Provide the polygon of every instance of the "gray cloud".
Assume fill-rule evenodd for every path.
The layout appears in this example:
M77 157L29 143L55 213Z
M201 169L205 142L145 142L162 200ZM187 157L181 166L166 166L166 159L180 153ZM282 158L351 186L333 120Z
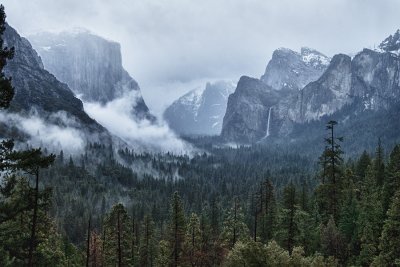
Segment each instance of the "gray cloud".
M61 123L65 126L62 126L47 122L42 118L38 114L33 108L26 116L13 113L9 113L5 111L0 111L0 122L5 123L11 127L14 127L23 133L27 135L28 139L23 145L27 144L33 147L45 147L56 153L63 149L68 154L73 154L80 153L83 149L85 145L85 134L79 130L79 124L74 120L69 118L65 112L58 112L51 115L50 120L63 122Z
M145 99L151 108L159 109L182 92L192 89L194 82L215 79L238 80L241 75L260 76L274 49L281 46L298 49L302 46L313 47L330 56L338 52L351 53L356 52L365 47L372 47L400 27L398 12L400 8L400 1L394 0L326 0L304 0L300 1L286 0L204 0L200 1L194 0L118 0L114 1L102 0L4 0L4 4L8 15L8 21L24 35L43 30L59 30L75 26L84 27L102 36L120 42L122 47L124 65L141 86Z
M170 130L168 126L161 122L156 124L146 120L136 121L132 118L131 111L132 103L135 103L138 94L134 91L126 93L121 97L109 102L105 105L96 102L94 103L84 102L84 109L90 116L107 128L111 133L121 139L132 148L139 150L161 152L169 151L175 154L190 154L193 150L192 146L180 139Z

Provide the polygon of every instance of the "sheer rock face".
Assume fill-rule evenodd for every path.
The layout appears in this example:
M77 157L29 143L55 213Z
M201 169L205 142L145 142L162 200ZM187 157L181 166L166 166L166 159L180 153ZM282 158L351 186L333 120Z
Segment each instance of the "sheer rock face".
M92 102L99 102L104 104L117 98L121 97L126 93L133 91L137 92L137 97L135 103L132 103L132 113L136 118L154 120L154 116L151 115L141 95L138 83L133 79L130 76L122 66L122 61L120 44L112 41L107 40L83 30L78 30L74 32L64 32L56 34L52 33L42 33L29 37L34 47L38 52L44 63L44 67L51 72L60 80L68 84L73 91L85 101Z
M293 63L290 68L284 67L279 68L275 65L289 66L288 62L295 62L294 58L299 58L298 54L284 50L284 60L276 60L281 57L281 51L275 52L273 58L267 67L266 73L260 80L254 79L250 82L245 82L248 78L239 83L235 93L229 98L227 112L225 116L222 132L222 137L227 141L256 142L264 138L261 132L265 132L268 113L272 105L272 115L270 119L270 137L281 137L292 134L293 126L319 120L325 116L329 116L343 110L347 112L346 117L358 112L360 117L365 110L374 111L387 110L400 102L400 59L397 52L400 45L400 34L398 30L394 35L389 37L380 45L380 49L376 51L365 49L357 54L353 59L346 55L340 54L334 56L329 65L316 80L310 82L298 91L295 83L290 83L292 75ZM286 93L277 94L277 92L285 91L287 88ZM312 81L317 76L310 76ZM303 64L296 60L297 64ZM264 88L261 83L265 84Z
M44 68L40 58L27 39L23 38L11 27L7 26L3 36L6 46L15 48L15 55L13 59L8 61L5 70L6 77L12 77L12 84L15 89L15 95L11 103L9 112L17 112L21 114L27 114L34 108L42 118L62 126L66 126L64 121L56 119L56 121L51 121L53 117L54 113L61 112L70 120L74 121L75 126L80 128L82 127L87 131L91 133L99 133L108 136L107 131L94 120L87 115L83 109L83 104L74 94L67 85L61 82Z
M330 58L313 49L303 47L300 53L285 48L281 48L274 51L273 55L266 68L265 73L261 78L262 81L274 89L277 90L284 88L295 90L299 90L309 83L318 79L322 74L329 64Z
M270 107L276 106L279 102L279 100L285 98L288 94L287 90L275 90L258 79L245 76L242 76L239 81L235 92L229 96L226 113L224 117L221 135L225 140L230 141L246 142L260 140L266 136ZM274 121L275 113L273 109L270 119Z
M184 95L170 105L163 114L165 119L173 130L180 134L187 135L219 135L221 131L223 118L225 113L229 95L235 90L235 85L229 82L220 81L213 83L207 83L205 87L193 90Z

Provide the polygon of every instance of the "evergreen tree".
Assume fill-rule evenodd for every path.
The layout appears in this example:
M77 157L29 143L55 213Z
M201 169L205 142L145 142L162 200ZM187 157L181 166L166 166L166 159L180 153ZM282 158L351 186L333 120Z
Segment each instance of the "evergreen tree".
M358 255L359 251L358 228L357 222L359 214L359 205L357 197L359 190L354 183L354 181L359 179L359 176L354 175L351 169L346 169L343 181L343 185L340 214L340 218L338 222L338 227L340 231L347 246L346 250L347 250L349 255Z
M142 228L141 226L142 231L141 235L142 239L140 243L140 266L146 267L149 266L154 266L156 261L156 248L155 231L155 227L154 223L149 215L146 215L144 218Z
M200 266L202 258L202 234L200 226L200 220L196 214L192 213L189 220L187 224L187 228L186 232L185 241L183 248L184 252L184 260L188 266Z
M365 177L368 166L371 165L371 159L367 152L367 151L364 150L360 158L357 163L356 169L356 173L360 180L363 180Z
M44 156L40 148L38 149L32 149L24 151L19 152L15 152L11 155L11 159L15 160L17 163L15 166L16 169L22 170L28 174L35 176L35 186L33 190L34 195L33 204L33 211L31 228L31 232L29 244L28 266L34 266L34 256L35 250L38 244L36 234L38 220L39 200L39 176L41 168L47 168L54 162L55 158L54 153L48 156Z
M389 207L393 196L396 191L400 189L400 145L396 145L392 151L390 155L390 157L389 162L387 166L384 184L383 189L383 207L385 214Z
M343 259L344 249L344 245L343 238L334 221L333 217L332 215L326 226L322 228L321 233L321 248L323 253L327 256L332 256L336 258L337 259Z
M3 35L6 28L6 16L3 5L0 5L0 108L7 108L9 107L14 95L14 89L11 83L11 78L6 78L4 72L4 68L8 60L12 59L14 55L14 47L10 48L4 47L4 42Z
M106 215L106 218L104 224L105 237L104 238L104 262L106 266L128 266L132 264L131 245L132 231L131 220L125 208L122 204L117 204L111 209L110 213Z
M285 249L291 253L292 250L295 244L295 239L298 231L295 219L297 209L296 196L296 190L293 184L291 183L284 188L283 197L283 201L282 205L283 209L281 210L280 219L279 229L278 234L278 238Z
M400 232L400 189L395 194L393 198L391 203L390 208L387 213L388 218L386 219L384 224L379 247L380 251L379 255L374 262L376 266L396 266L400 264L400 238L399 240Z
M172 248L172 253L170 259L170 265L176 267L181 265L181 260L183 245L185 238L186 227L185 222L185 218L183 206L181 199L177 192L175 192L172 197L171 202L170 212L169 233L168 242L169 240L169 247Z
M335 121L329 121L326 128L329 132L329 137L325 139L327 145L320 159L320 163L323 168L321 175L321 179L322 183L317 190L317 194L319 199L320 211L324 216L324 222L331 216L337 221L339 213L339 207L341 187L341 182L342 175L341 166L343 162L342 154L344 154L339 143L343 141L343 137L335 137L334 128L338 123Z
M247 239L248 235L248 230L247 226L244 221L244 215L242 209L239 204L237 197L235 197L231 209L227 213L226 217L223 224L223 230L222 228L221 238L224 243L228 248L232 248L238 240Z
M360 244L361 249L358 261L363 266L371 264L374 258L379 252L379 238L381 233L384 216L379 188L376 184L376 179L374 170L370 167L368 168L365 182L362 187L358 223L358 228Z
M377 149L376 147L375 158L373 163L375 174L376 184L380 187L382 187L384 183L385 177L385 169L384 156L384 152L382 146L381 141L379 138Z
M274 187L269 179L266 179L263 185L264 187L264 197L262 207L261 209L262 211L261 217L262 221L261 236L262 241L266 243L272 239L275 231L276 217L276 203L274 191Z

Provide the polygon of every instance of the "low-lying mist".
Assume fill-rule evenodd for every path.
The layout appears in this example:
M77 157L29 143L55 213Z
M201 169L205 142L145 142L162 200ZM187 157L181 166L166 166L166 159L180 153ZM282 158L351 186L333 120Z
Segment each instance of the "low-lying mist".
M125 92L121 97L111 101L103 105L96 102L84 102L84 108L88 115L107 128L110 133L118 137L128 144L132 148L138 150L144 150L156 152L170 152L176 154L189 154L193 151L193 147L179 138L168 126L161 118L155 123L145 120L139 120L131 113L135 105L138 97L138 91Z
M61 111L50 115L46 121L40 116L36 110L33 109L25 115L11 113L4 111L0 112L0 122L6 125L9 130L12 129L24 134L23 142L16 142L17 146L21 146L42 147L54 152L58 152L61 150L69 154L75 154L80 152L84 149L85 143L85 135L79 128L79 123L72 119L67 117L66 113ZM58 122L58 124L49 122L50 121Z

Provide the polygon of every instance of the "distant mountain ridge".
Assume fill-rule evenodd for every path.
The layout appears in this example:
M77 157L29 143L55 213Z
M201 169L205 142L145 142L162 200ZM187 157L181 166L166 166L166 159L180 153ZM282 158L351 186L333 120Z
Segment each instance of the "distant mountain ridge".
M260 79L260 80L277 91L283 88L295 90L299 90L312 81L314 81L320 77L329 64L330 58L314 49L302 47L300 53L291 50L286 48L280 48L274 51L272 57L267 66L264 74Z
M165 110L164 115L165 119L173 130L180 134L187 135L219 135L221 131L223 116L224 116L229 95L234 92L235 86L232 82L219 81L212 83L207 83L205 87L195 89L187 93L174 102Z
M92 102L99 102L103 104L120 97L130 92L135 92L136 97L132 105L132 115L139 120L144 118L154 122L155 118L150 112L142 97L138 83L134 80L122 66L121 48L119 43L107 40L82 29L73 31L66 31L59 33L52 33L44 32L28 37L36 51L37 50L43 61L44 67L52 73L61 81L69 85L71 89L85 101Z
M3 36L5 45L9 47L15 47L15 55L13 59L8 61L5 70L5 75L12 78L12 84L15 89L15 94L8 112L28 116L32 110L45 121L61 127L71 127L79 130L86 134L95 135L106 143L111 141L111 137L106 129L91 118L84 112L82 101L75 97L73 93L66 84L58 81L56 77L44 69L42 61L27 39L22 37L11 27L7 25L6 30ZM0 129L2 137L8 137L11 133L14 138L19 137L12 133L12 129L19 129L20 125L1 125ZM56 117L55 114L64 114Z
M229 98L227 111L225 115L221 137L227 141L251 143L265 140L267 129L269 138L282 138L295 135L295 131L303 124L329 117L345 109L348 115L341 112L341 119L345 120L347 116L356 114L361 121L364 112L368 110L374 112L391 109L400 103L400 59L397 52L400 44L400 33L399 31L382 41L379 51L364 49L353 57L342 54L335 55L319 77L297 90L295 86L286 86L290 83L274 83L270 81L284 81L291 77L292 69L280 67L284 61L280 58L283 50L279 50L268 65L269 72L275 75L263 76L260 80L246 77L242 77L234 94ZM297 66L300 56L285 49L285 66ZM315 79L314 72L308 72ZM281 85L280 89L275 85ZM353 122L358 119L353 118ZM274 66L278 66L273 70Z

